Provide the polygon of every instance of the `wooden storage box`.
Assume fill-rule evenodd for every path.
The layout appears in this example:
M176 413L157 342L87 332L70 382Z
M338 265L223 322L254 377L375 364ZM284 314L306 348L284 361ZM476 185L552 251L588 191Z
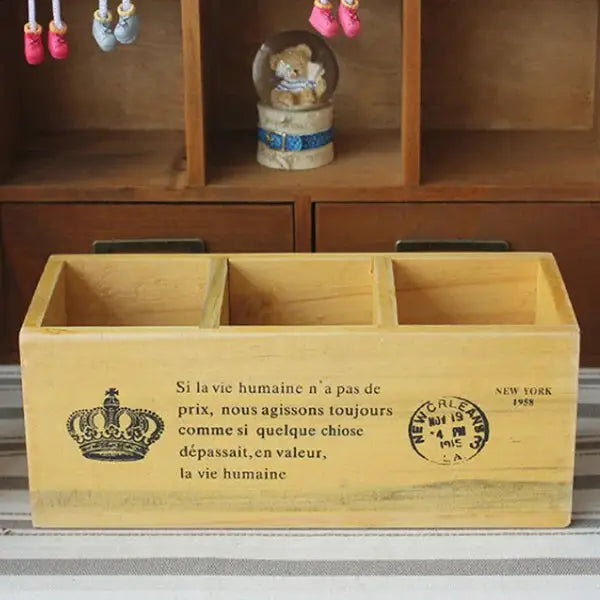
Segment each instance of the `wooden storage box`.
M49 259L21 330L21 351L32 512L36 526L63 527L543 527L568 525L571 515L579 343L578 326L553 257L547 254L215 255L211 256L69 255Z

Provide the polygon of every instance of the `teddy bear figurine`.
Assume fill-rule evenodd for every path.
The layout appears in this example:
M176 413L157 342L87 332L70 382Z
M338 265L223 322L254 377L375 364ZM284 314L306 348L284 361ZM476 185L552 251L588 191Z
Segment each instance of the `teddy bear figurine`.
M306 44L302 43L295 46L289 47L278 53L271 55L269 61L270 67L279 81L276 86L271 92L271 103L276 107L291 109L299 109L313 106L319 103L326 90L325 69L321 64L312 62L312 49Z
M295 30L276 33L262 44L255 57L252 68L252 77L258 97L257 110L258 121L256 162L267 168L294 171L318 168L326 165L334 160L334 104L332 99L338 85L339 69L335 55L321 36L306 30Z

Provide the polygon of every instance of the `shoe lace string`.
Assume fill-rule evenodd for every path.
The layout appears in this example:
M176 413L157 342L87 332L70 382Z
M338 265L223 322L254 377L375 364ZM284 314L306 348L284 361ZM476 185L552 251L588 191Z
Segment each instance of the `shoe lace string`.
M324 15L329 23L333 22L335 19L330 9L322 9L322 11Z
M326 18L328 22L331 22L335 20L333 15L332 12L331 5L330 5L326 7L320 6L322 7L317 7L319 8L322 15Z
M28 39L28 45L31 46L38 46L42 44L42 41L41 36L37 35L39 36L28 36L27 41Z
M358 17L358 6L356 5L351 6L344 2L346 10L346 13L349 17L352 22L358 22L359 18Z

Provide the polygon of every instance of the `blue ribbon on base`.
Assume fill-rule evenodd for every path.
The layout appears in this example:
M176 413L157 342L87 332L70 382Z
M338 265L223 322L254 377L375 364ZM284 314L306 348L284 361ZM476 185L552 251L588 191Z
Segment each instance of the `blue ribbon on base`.
M258 127L258 140L271 149L287 152L297 152L319 148L327 145L333 141L333 128L311 134L299 135L287 134L268 130Z

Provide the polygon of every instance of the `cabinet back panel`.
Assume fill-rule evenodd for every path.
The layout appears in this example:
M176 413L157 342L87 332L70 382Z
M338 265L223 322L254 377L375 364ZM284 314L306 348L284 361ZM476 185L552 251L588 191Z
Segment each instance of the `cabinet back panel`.
M311 1L253 0L232 0L226 11L221 0L208 0L203 3L202 23L205 40L205 81L209 114L208 125L215 129L237 131L256 127L256 95L251 76L251 68L254 57L262 42L272 35L284 30L311 30L308 20L311 8ZM348 39L340 32L337 37L327 41L335 53L340 65L340 82L335 96L336 126L346 129L400 129L401 114L402 4L399 0L368 0L360 9L363 32L358 38Z
M118 45L114 51L106 53L99 49L91 34L93 5L75 0L63 0L62 15L68 26L69 56L65 61L56 61L47 55L44 63L36 67L28 67L21 55L13 58L20 68L21 96L23 111L23 127L28 130L41 131L90 129L183 129L183 99L181 17L179 4L171 0L156 0L140 3L137 8L141 23L140 37L132 46ZM38 20L44 28L44 45L51 16L51 1L37 1ZM23 1L15 27L20 28L26 20L25 5ZM116 2L110 6L115 16L117 6Z
M4 30L0 39L0 177L8 173L16 142L16 114L17 100L14 87L15 57L17 50L21 51L21 47L17 45L17 37L14 32ZM4 23L9 22L12 15L9 0L0 0L0 22ZM22 45L22 33L18 40Z
M430 129L561 129L565 130L590 129L593 123L598 17L598 0L452 0L423 0L423 125Z

